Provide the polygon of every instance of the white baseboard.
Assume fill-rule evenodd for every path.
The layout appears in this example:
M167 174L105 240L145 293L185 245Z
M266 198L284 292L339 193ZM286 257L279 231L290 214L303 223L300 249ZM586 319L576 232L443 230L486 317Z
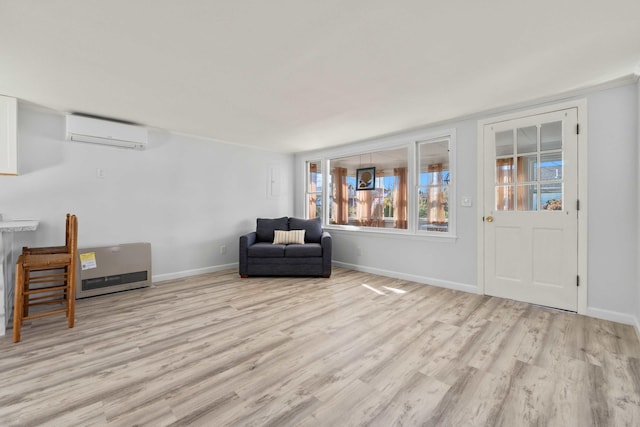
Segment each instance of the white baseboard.
M152 282L156 282L169 280L173 280L203 274L221 271L229 269L238 268L239 264L238 262L233 263L201 268L170 273L161 274L152 276Z
M636 330L640 333L640 324L638 320L634 315L590 307L588 307L586 315L592 317L616 322L635 326Z
M368 273L399 279L411 281L423 284L431 285L440 287L478 294L479 292L478 288L472 285L438 279L428 277L409 274L393 271L370 267L336 261L331 262L335 266Z

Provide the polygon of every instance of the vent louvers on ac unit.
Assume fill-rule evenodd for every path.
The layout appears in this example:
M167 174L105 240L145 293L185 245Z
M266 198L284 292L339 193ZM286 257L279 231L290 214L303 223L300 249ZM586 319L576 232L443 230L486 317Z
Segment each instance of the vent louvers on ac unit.
M66 120L66 136L68 140L74 141L113 146L123 148L145 149L148 139L147 129L140 126L78 115L67 115Z

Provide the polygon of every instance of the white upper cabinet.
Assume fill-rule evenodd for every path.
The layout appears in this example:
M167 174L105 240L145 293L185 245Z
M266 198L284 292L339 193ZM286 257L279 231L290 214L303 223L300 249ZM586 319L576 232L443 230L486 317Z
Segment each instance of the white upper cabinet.
M10 97L0 96L0 175L17 175L17 110L17 99Z

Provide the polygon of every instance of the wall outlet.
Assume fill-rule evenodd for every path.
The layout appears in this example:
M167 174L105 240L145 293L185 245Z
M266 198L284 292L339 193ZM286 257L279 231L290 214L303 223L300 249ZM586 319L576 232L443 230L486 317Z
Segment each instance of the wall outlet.
M105 172L105 170L100 168L97 168L96 171L96 178L100 179L104 179L106 175Z
M225 245L221 245L220 248L220 254L226 254L227 250L227 246Z

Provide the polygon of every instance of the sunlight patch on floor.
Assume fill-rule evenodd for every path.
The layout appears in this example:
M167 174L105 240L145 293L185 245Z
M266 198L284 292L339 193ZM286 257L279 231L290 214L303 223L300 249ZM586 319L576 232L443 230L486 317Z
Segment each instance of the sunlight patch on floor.
M394 293L399 294L405 294L407 291L395 288L384 286L383 287L383 288Z
M386 296L387 294L373 287L366 284L362 284L362 286L380 295L382 295Z

